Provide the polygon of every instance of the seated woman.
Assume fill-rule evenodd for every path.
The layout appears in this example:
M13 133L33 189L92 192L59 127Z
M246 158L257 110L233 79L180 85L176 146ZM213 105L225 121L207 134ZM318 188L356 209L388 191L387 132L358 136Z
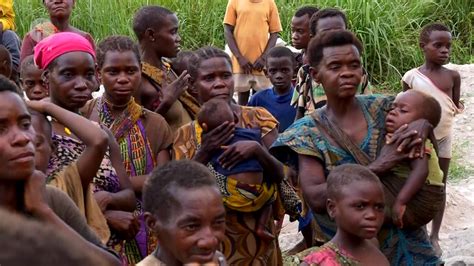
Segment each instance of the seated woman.
M133 29L140 45L142 56L142 83L140 89L135 92L135 97L138 103L148 109L163 115L171 128L174 134L180 126L188 123L197 117L196 115L199 110L199 104L196 99L187 92L189 76L186 70L178 77L172 69L170 64L166 58L171 58L175 57L179 51L181 39L178 32L179 26L179 21L176 14L167 9L160 6L145 6L136 12L133 22Z
M140 202L141 207L141 194L145 180L155 167L162 165L170 160L170 149L173 141L170 127L162 116L148 110L137 104L132 96L139 86L141 78L140 59L138 47L129 37L121 36L111 36L102 41L98 46L97 55L99 77L105 89L104 95L88 102L82 110L85 116L108 128L112 133L120 146L120 150L124 165L131 182L137 198ZM140 260L153 251L156 245L156 239L152 239L151 234L147 230L140 208L140 230L135 238L140 250Z
M95 53L90 42L78 34L67 32L54 34L40 42L35 48L35 64L44 71L45 82L49 88L51 102L74 113L79 113L79 109L83 107L91 97L91 93L98 85L95 64ZM102 161L99 170L93 178L93 185L94 195L106 218L112 234L108 244L123 255L126 245L130 242L130 251L127 255L131 257L139 257L137 245L133 240L139 228L137 204L131 184L123 165L118 145L113 137L109 134L109 149ZM63 168L77 161L85 149L84 144L72 133L70 129L58 121L53 120L53 144L56 149L49 162L48 173L51 179L61 172ZM132 240L128 242L124 240Z
M59 1L55 0L43 0L43 3L49 15L49 21L45 20L34 25L30 32L25 35L21 45L20 62L21 62L28 56L34 54L34 47L43 39L53 34L60 32L72 32L80 35L88 40L94 48L94 41L92 37L89 33L80 30L70 25L69 22L70 17L75 4L75 0L63 0Z
M360 57L362 50L362 45L352 32L342 30L323 33L312 39L309 45L309 60L312 67L312 78L323 86L327 99L326 106L299 120L278 137L272 148L272 152L283 161L290 161L298 166L302 192L312 210L321 235L327 241L335 235L336 231L335 223L329 219L326 209L327 193L326 177L338 164L355 163L366 165L384 181L383 176L395 165L413 155L424 156L423 153L415 154L417 150L424 150L424 141L433 127L424 119L418 120L397 130L390 141L385 142L385 118L394 98L374 95L368 96L355 96L363 74ZM439 259L435 256L434 251L423 228L409 229L400 229L391 223L387 223L379 234L381 248L391 263L397 264L411 261L416 265L430 263L437 263Z
M0 186L0 207L7 210L52 226L57 230L68 236L79 245L81 252L98 254L106 260L108 265L119 265L119 261L103 247L98 238L88 226L84 218L69 197L64 193L53 187L45 186L45 175L39 171L35 171L35 132L31 124L31 117L24 102L18 93L18 89L15 84L0 75L0 125L2 134L0 134Z
M264 174L271 184L271 189L262 192L258 197L270 197L276 190L277 185L284 179L283 165L270 155L267 149L276 138L278 133L278 122L269 112L262 108L241 106L231 103L234 86L230 57L224 51L211 47L205 47L196 51L194 56L190 59L189 70L193 83L191 84L198 93L199 102L203 104L212 99L220 99L229 103L237 118L235 122L226 122L211 131L203 133L204 129L195 121L182 126L177 132L173 147L174 156L177 160L186 159L192 159L208 166L215 176L226 206L226 238L223 243L222 250L229 264L256 265L277 265L278 259L276 239L268 242L260 240L255 231L256 218L254 213L229 207L227 202L235 200L227 189L229 184L227 176L217 173L210 163L212 154L231 139L235 126L243 128L255 128L260 130L262 145L255 141L240 141L228 146L220 159L224 168L232 168L239 163L248 158L255 157L262 166ZM273 220L265 224L275 236ZM253 206L254 210L260 210L266 202L260 202L258 206ZM241 245L244 241L247 245Z

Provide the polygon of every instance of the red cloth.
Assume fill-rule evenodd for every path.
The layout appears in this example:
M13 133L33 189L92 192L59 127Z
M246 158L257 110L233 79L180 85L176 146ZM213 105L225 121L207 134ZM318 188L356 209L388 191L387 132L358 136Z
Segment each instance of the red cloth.
M46 69L49 64L54 60L60 56L67 53L71 52L75 52L79 51L88 53L92 55L94 59L96 58L94 49L90 42L85 38L78 34L70 32L61 32L52 35L44 39L37 44L34 49L34 61L37 66L41 69Z

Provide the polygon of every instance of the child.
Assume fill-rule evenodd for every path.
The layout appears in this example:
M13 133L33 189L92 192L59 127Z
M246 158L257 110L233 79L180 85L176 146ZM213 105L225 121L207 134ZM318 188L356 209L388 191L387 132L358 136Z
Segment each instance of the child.
M220 157L224 151L213 153L210 163L216 172L234 180L238 182L236 186L236 190L251 189L255 185L263 185L263 169L257 159L251 158L240 163L230 168L224 168L221 164ZM228 102L220 99L211 99L201 106L201 110L198 114L198 123L204 130L204 134L211 131L226 122L230 123L235 122L236 118ZM271 205L267 202L260 210L260 216L256 225L256 232L259 237L266 241L272 241L275 237L265 229L265 225L271 217L272 211ZM261 130L241 128L235 128L232 138L226 144L227 146L239 141L254 141L261 142Z
M32 54L23 60L21 64L20 73L20 82L23 90L29 100L40 100L46 97L48 97L49 93L48 89L46 87L42 77L43 70L39 69L34 63L34 58Z
M296 108L290 105L291 98L294 90L291 82L295 61L293 54L287 47L274 47L269 52L266 58L266 66L265 73L273 85L273 87L265 90L260 91L253 95L248 104L250 106L263 107L269 111L279 122L279 134L287 128L294 122L294 118L296 114Z
M194 161L182 160L168 163L161 167L155 169L145 183L143 190L145 215L147 224L157 237L160 244L155 251L138 264L138 266L173 265L226 265L225 259L218 249L223 240L226 226L225 219L226 212L222 202L222 197L211 172L204 166Z
M375 238L383 223L384 219L384 193L382 185L377 176L364 166L353 164L344 164L333 169L330 173L327 180L327 210L331 218L335 220L337 227L337 234L326 244L305 256L309 252L307 251L297 257L304 257L302 265L389 265L387 259L378 248L378 244Z
M434 130L435 137L438 142L439 152L439 164L444 173L443 183L446 183L452 151L452 132L454 116L460 112L462 108L459 101L460 97L460 76L458 72L443 67L449 60L452 37L448 28L444 24L435 23L425 26L422 30L420 36L420 45L425 57L425 62L421 67L410 70L402 78L404 90L413 89L422 91L433 96L440 103L442 110L441 120L438 125ZM441 224L444 211L444 207L440 210L439 214L433 221L431 233L431 241L438 254L442 252L438 244L439 238L438 234Z
M293 47L301 51L296 58L298 68L296 68L296 73L300 67L304 64L303 59L307 47L311 37L310 32L309 23L311 18L319 9L313 6L303 6L297 10L291 20L291 42Z
M176 74L176 75L180 76L184 71L187 71L189 63L189 59L192 57L193 53L192 51L188 51L184 50L179 52L176 57L172 60L171 65L172 68ZM194 88L188 86L187 90L189 94L195 98L196 99L198 99L197 91L194 90Z
M443 174L438 163L436 152L430 140L426 140L425 151L426 155L422 158L413 159L399 165L392 169L395 178L389 177L384 177L382 182L392 184L386 188L391 189L393 193L386 193L386 202L393 205L391 211L391 216L394 222L398 227L417 228L423 226L433 219L436 214L442 207L444 194ZM394 101L391 109L387 115L386 122L387 140L399 127L419 119L426 119L435 127L440 120L441 112L441 107L434 98L419 91L411 90L399 94Z
M273 0L229 0L224 19L224 35L226 42L233 54L232 59L233 70L235 82L235 89L238 93L238 101L239 105L247 105L250 93L250 89L257 91L268 88L271 84L262 71L264 67L266 53L275 46L279 33L282 29L278 12L277 6Z
M86 219L90 227L94 230L105 244L108 240L110 233L107 223L93 195L91 183L98 170L103 157L106 151L108 138L105 132L99 127L80 115L73 113L47 101L31 101L27 102L32 116L32 125L36 132L35 143L36 148L35 161L35 168L40 171L46 174L48 167L48 163L52 153L55 148L52 139L52 126L44 114L50 115L56 120L62 123L85 144L85 149L79 158L73 163L67 166L57 175L48 177L47 183L56 187L63 191L72 199Z
M53 34L60 32L72 32L80 35L88 40L94 49L94 40L90 34L74 27L70 23L70 19L76 0L64 0L60 1L50 0L42 0L43 4L49 15L49 21L35 25L30 32L25 35L21 46L20 63L28 56L34 54L34 47L43 39Z

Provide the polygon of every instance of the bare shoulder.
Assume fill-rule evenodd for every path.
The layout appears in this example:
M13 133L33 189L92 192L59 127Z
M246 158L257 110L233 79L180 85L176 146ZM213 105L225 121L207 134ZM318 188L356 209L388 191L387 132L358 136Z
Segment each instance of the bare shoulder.
M461 79L460 74L458 71L450 69L448 69L450 74L453 81L456 81Z

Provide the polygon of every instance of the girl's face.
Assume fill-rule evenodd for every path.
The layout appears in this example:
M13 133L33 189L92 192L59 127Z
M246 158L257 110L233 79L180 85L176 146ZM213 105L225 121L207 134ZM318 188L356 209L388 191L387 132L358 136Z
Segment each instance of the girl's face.
M94 90L98 87L98 82L95 69L95 63L93 57L89 54L85 52L72 52L61 55L52 62L53 66L44 72L45 82L49 88L51 100L54 103L68 110L75 112L80 108L84 106L86 102L92 98L91 95Z
M232 74L232 68L229 61L222 57L216 57L208 59L201 62L198 68L197 75L192 85L197 92L200 103L204 103L211 99L217 98L226 100L226 101L230 102L234 89L234 82Z
M18 94L7 91L5 92L0 92L0 175L0 179L17 180L22 180L27 178L33 173L35 165L35 148L34 144L35 132L31 124L31 117L24 102Z
M47 11L51 18L68 18L72 12L72 10L74 6L75 1L73 0L44 0L43 2L47 10Z
M141 73L140 64L135 54L131 51L120 52L118 51L106 51L104 62L100 70L99 77L103 85L104 85L107 98L113 103L119 105L126 104L138 88L139 88L141 79Z

